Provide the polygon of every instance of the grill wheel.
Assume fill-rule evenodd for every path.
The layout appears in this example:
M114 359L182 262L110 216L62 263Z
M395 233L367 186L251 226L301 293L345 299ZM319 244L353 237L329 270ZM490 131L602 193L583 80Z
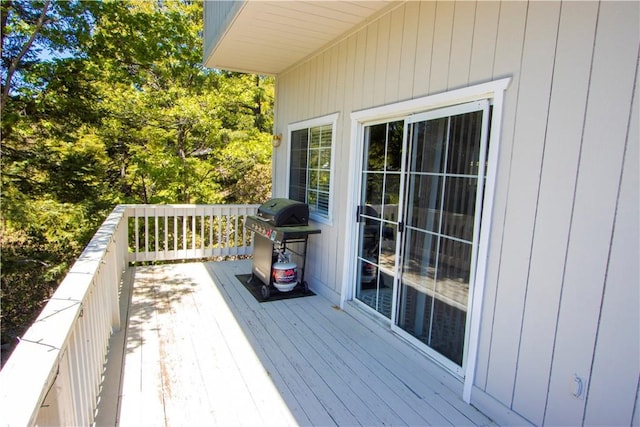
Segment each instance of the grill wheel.
M264 300L265 300L269 299L270 295L270 290L268 286L264 285L262 285L261 288L261 295Z

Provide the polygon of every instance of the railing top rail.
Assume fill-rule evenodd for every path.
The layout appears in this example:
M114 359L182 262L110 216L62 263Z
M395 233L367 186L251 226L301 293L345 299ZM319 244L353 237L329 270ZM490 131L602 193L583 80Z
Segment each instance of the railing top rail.
M21 426L32 425L35 421L39 410L57 375L60 362L75 324L82 311L83 304L91 286L98 268L102 262L119 224L124 217L126 208L118 205L106 219L67 274L36 320L24 335L0 373L0 413L2 413L2 424Z
M157 208L169 208L184 209L207 208L222 208L226 209L231 208L247 208L252 209L258 208L261 204L123 204L122 206L127 209L136 208L152 209Z

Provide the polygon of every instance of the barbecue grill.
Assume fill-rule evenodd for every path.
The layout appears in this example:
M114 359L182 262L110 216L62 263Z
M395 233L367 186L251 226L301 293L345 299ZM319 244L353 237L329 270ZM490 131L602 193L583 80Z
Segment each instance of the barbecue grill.
M261 296L266 301L274 290L281 292L289 292L297 287L302 289L306 294L309 285L304 280L305 264L307 248L308 236L312 234L319 234L321 230L308 225L309 210L308 205L297 201L280 198L276 198L268 201L259 207L256 216L248 216L245 220L245 225L247 229L254 232L254 244L252 274L250 279L250 283L257 279L261 281ZM291 263L291 255L297 258L300 264ZM300 272L299 281L296 270Z

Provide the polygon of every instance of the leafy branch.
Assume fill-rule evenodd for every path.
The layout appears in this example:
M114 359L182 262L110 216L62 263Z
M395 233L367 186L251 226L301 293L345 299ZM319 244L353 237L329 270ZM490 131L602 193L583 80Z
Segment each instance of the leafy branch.
M44 4L41 12L36 22L29 38L20 51L17 56L11 59L7 72L4 84L3 83L0 99L0 116L8 100L11 89L11 85L14 75L18 68L20 63L32 46L37 36L47 20L47 13L51 0L46 0ZM2 44L1 49L3 53L6 50L4 44L5 40L7 19L12 3L11 1L6 1L6 11L3 4L2 13L2 17L1 21L2 25Z

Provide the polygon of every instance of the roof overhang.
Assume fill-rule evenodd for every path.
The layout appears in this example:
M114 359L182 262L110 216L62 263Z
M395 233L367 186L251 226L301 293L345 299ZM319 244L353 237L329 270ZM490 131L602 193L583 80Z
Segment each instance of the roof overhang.
M242 2L236 2L231 6L220 6L208 1L205 4L205 66L233 71L276 75L313 54L331 45L402 2L384 1L270 1L251 0ZM226 14L226 16L211 16L216 14ZM221 7L228 10L220 12Z

